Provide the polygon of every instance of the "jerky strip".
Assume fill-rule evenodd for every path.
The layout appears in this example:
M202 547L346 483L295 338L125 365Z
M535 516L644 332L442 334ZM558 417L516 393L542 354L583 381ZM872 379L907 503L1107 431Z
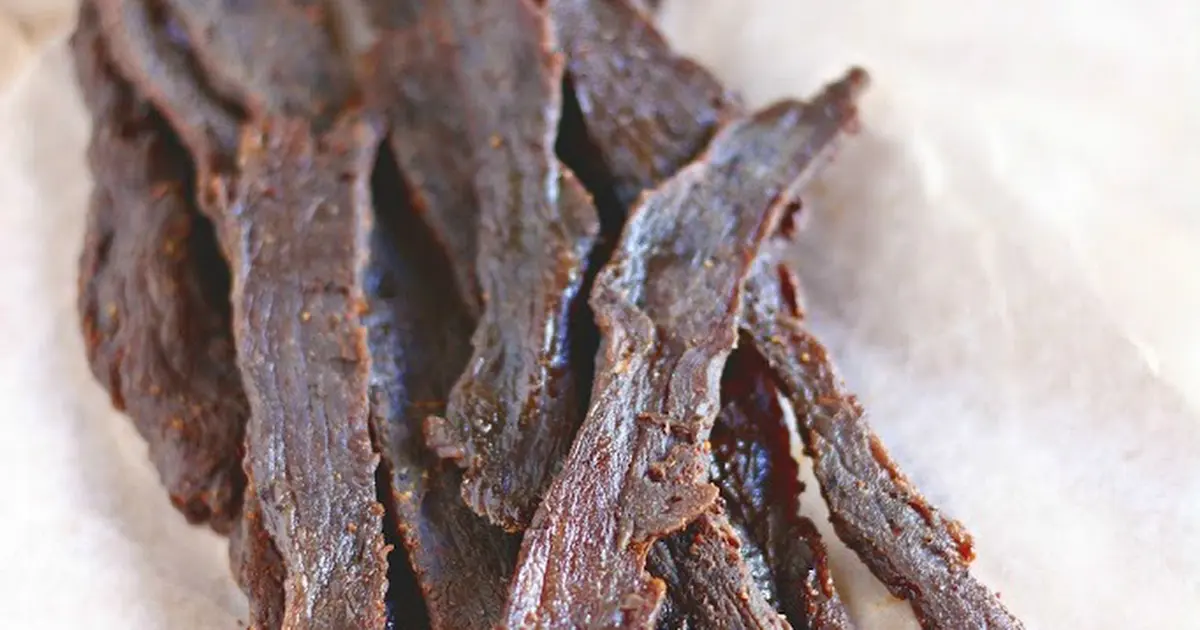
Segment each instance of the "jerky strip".
M216 531L228 532L239 510L244 483L240 462L247 406L235 366L234 346L229 327L228 271L219 256L211 228L193 206L192 164L164 122L111 68L107 49L99 37L97 16L92 6L84 5L72 44L80 83L94 122L88 158L95 179L80 271L79 310L92 372L110 394L114 406L128 413L144 440L173 503L192 523L209 522Z
M650 544L688 524L711 506L717 490L706 482L708 458L704 445L719 407L719 381L723 364L735 341L742 283L761 241L773 230L794 188L807 177L851 114L850 85L840 85L822 95L813 107L787 101L730 126L717 137L705 156L647 197L631 217L615 255L599 276L590 300L604 339L597 367L591 408L567 459L525 537L506 616L509 626L627 625L640 628L652 625L663 594L664 583L648 576L644 568Z
M675 54L649 20L626 0L547 0L559 42L567 56L567 68L591 136L602 151L615 181L618 200L630 207L643 190L654 188L701 153L719 126L739 113L738 99L696 63Z
M282 559L266 529L258 496L253 492L247 492L238 526L231 532L229 554L234 577L249 600L249 628L257 630L272 630L282 627L284 611L284 585L285 577Z
M581 416L567 335L569 309L584 277L584 266L599 228L595 210L583 186L555 158L554 143L560 108L561 57L551 53L546 16L526 0L442 0L457 42L465 48L459 68L472 128L472 146L480 148L475 181L480 207L477 272L483 292L484 309L472 339L474 354L452 392L445 418L432 418L426 428L432 447L466 464L462 493L469 507L507 529L518 530L525 527L576 431Z
M386 473L381 478L385 503L389 504L424 596L432 628L491 630L497 626L515 561L518 542L468 509L459 496L461 475L456 468L444 468L424 446L421 427L427 413L441 413L451 387L469 358L472 320L454 290L443 252L430 240L428 230L413 213L407 193L396 184L397 167L391 159L381 158L376 169L375 201L376 221L365 279L369 313L364 318L372 355L371 394L372 425ZM396 608L393 613L402 620L413 612Z
M672 614L688 620L698 627L779 628L792 627L775 609L763 590L755 587L755 580L741 552L742 538L723 513L714 512L701 515L683 531L655 544L648 559L652 575L665 581L673 608Z
M727 401L711 436L714 459L712 477L725 499L729 515L743 542L742 551L764 591L794 625L815 629L853 628L842 600L835 591L826 550L813 523L799 512L803 484L799 480L799 463L791 454L789 430L771 370L751 347L741 347L730 357L722 387Z
M382 628L385 616L386 554L381 521L383 510L375 496L375 471L378 459L372 448L368 426L368 355L365 330L358 316L363 308L362 275L371 220L369 178L380 138L377 129L351 115L318 138L307 121L272 117L246 128L237 162L243 167L221 211L226 250L232 255L234 323L239 361L252 412L247 432L251 469L266 525L285 563L285 628Z
M372 58L373 72L372 98L387 115L390 128L390 146L400 170L396 175L406 180L413 203L434 236L448 254L453 276L469 314L477 318L480 308L480 290L476 272L479 207L474 185L474 150L467 117L467 97L460 80L463 50L450 27L446 3L442 0L371 0L371 15L381 34L380 44Z
M745 325L759 351L767 359L793 403L807 451L814 460L814 470L836 531L893 593L910 601L924 629L1021 628L1021 623L1003 607L995 596L966 570L974 555L971 538L959 522L945 518L925 500L898 468L866 420L864 410L853 395L846 393L824 347L803 328L796 278L777 256L764 256L747 287Z

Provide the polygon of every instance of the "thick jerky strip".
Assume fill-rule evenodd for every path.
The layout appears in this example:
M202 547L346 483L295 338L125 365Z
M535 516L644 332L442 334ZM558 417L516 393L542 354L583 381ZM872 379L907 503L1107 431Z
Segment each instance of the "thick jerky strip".
M468 127L466 92L460 82L460 66L468 62L461 58L463 50L451 29L445 0L370 0L373 21L379 27L380 43L373 58L372 97L387 114L390 130L390 146L401 171L393 176L404 178L417 211L449 255L453 278L470 313L477 317L480 307L480 292L476 272L479 207L474 185L474 149Z
M722 386L726 403L711 435L714 463L711 477L725 499L730 520L741 535L742 550L763 590L794 625L816 630L854 627L833 585L826 550L813 523L798 512L803 485L799 480L799 465L790 450L790 433L775 384L774 374L752 348L740 347L729 360Z
M561 472L552 485L524 539L506 617L510 627L609 626L652 626L665 585L645 573L646 554L654 541L687 525L712 505L717 490L707 483L706 439L719 408L719 382L724 361L735 343L742 283L762 239L772 231L792 192L818 163L852 112L852 86L843 82L825 93L810 108L795 102L782 103L729 126L715 140L704 157L645 198L625 228L615 256L598 278L590 300L603 336L590 409Z
M604 155L615 181L618 199L629 207L642 191L656 186L700 154L720 124L737 114L738 100L697 64L674 53L648 19L626 0L546 0L560 44L567 57L567 69L591 136Z
M814 462L814 471L830 509L830 518L837 532L894 594L909 599L923 627L932 629L1007 628L1022 627L990 591L971 576L966 567L973 558L972 541L960 523L943 517L931 506L901 472L867 422L863 408L853 396L845 392L824 347L803 328L796 279L778 257L764 256L747 287L745 325L759 351L769 362L795 409L800 433Z
M444 254L431 240L427 230L410 208L405 190L395 184L396 165L389 159L381 159L377 167L375 193L376 222L365 279L369 313L364 318L372 355L371 394L372 423L384 466L385 501L389 504L423 593L432 628L491 630L499 623L517 551L517 541L467 508L460 496L461 472L438 462L425 448L421 426L427 414L441 411L451 388L470 355L471 319L454 289ZM413 614L393 605L398 620Z
M193 207L192 164L162 119L111 69L93 8L85 5L72 45L85 100L94 118L88 158L95 180L80 272L79 309L93 374L107 388L116 407L127 412L149 446L149 453L175 506L193 523L209 521L216 531L228 532L238 512L244 483L240 461L247 406L235 365L234 346L229 327L228 270L218 254L212 229Z
M234 276L232 300L239 361L252 412L247 432L250 468L262 506L263 519L283 559L286 573L284 626L291 628L382 628L385 620L386 556L381 520L383 510L375 497L375 470L378 458L372 448L368 426L368 355L365 330L359 318L363 306L362 275L371 221L369 179L380 138L377 129L350 115L319 137L307 121L272 117L246 128L237 161L242 171L230 185L220 212Z
M443 455L461 460L467 467L462 492L469 506L501 526L514 531L526 525L575 433L581 415L567 338L569 309L583 279L585 263L599 229L595 210L583 186L555 158L554 145L560 107L561 58L550 51L550 36L545 15L526 0L442 0L454 37L464 49L459 67L472 130L472 146L479 147L475 184L480 204L477 270L484 296L484 309L472 339L474 353L451 395L445 418L432 418L427 427L431 444Z
M732 627L743 628L791 628L790 624L778 614L761 589L755 587L755 580L740 551L743 542L724 514L715 511L700 516L683 531L665 539L654 546L648 559L652 574L666 583L672 605L665 620L660 618L658 627L677 625L684 619L700 628Z

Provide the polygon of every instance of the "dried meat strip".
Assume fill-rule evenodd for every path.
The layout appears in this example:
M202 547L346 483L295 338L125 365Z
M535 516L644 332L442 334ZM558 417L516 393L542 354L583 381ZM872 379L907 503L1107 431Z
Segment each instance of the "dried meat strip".
M590 300L603 336L590 410L559 476L555 480L524 539L506 615L510 627L611 626L647 627L654 621L665 586L645 573L648 548L659 538L679 530L710 508L717 490L706 482L708 462L705 443L718 409L721 368L736 339L742 283L762 239L772 232L791 194L822 158L852 111L852 85L840 83L823 94L812 107L787 101L733 124L718 135L704 157L646 197L627 223L615 256L598 278Z
M283 561L264 523L260 504L256 493L247 492L237 527L231 532L229 553L231 566L236 580L249 600L249 627L254 630L273 630L283 627L284 605L284 585L285 577Z
M575 433L581 415L568 335L570 310L584 277L584 268L598 230L597 214L582 184L555 158L554 145L560 110L561 57L551 52L549 27L543 13L526 0L443 0L446 16L463 51L459 68L476 156L476 189L480 205L477 269L485 305L472 339L474 354L452 391L445 418L432 417L426 428L430 444L442 454L466 465L462 493L469 506L504 528L517 531L526 525Z
M292 108L256 115L233 140L221 135L245 115L246 105L230 106L209 85L195 60L205 55L191 49L205 42L181 41L149 4L101 2L104 27L129 78L164 112L192 152L204 182L202 205L215 222L233 271L232 305L238 361L251 407L246 446L263 520L285 566L284 625L288 627L383 627L387 552L382 533L382 508L375 498L376 457L369 436L366 333L358 317L363 304L361 279L370 221L369 177L380 135L377 129L348 112L333 122L287 115ZM335 56L322 62L331 73L345 60ZM316 103L303 113L330 110Z
M694 62L674 53L649 20L626 0L547 0L547 5L561 46L567 58L567 70L592 139L601 150L614 179L618 200L630 207L642 191L653 188L699 155L722 123L739 114L739 99Z
M85 100L94 118L88 158L95 180L80 272L79 309L92 371L109 392L115 406L127 412L148 444L150 455L175 506L193 523L208 522L218 531L229 532L239 511L244 482L240 462L247 406L235 365L234 343L229 327L228 270L218 254L212 228L194 207L192 164L162 119L112 70L93 7L84 6L72 45Z
M803 328L796 278L777 256L764 256L747 287L745 326L759 352L768 360L795 409L800 429L836 531L893 593L910 601L924 629L1021 628L1021 623L1003 607L995 595L973 577L966 568L974 556L971 539L960 523L946 518L930 505L898 468L866 420L863 408L843 387L824 347Z
M421 429L425 416L442 410L450 390L470 355L470 334L473 321L455 291L444 253L436 246L410 204L410 197L394 176L399 169L392 160L381 158L376 168L375 200L376 221L365 280L369 311L364 317L372 355L371 394L372 422L385 473L381 480L385 503L389 505L424 597L432 628L489 630L499 623L517 551L517 540L469 510L460 497L460 471L442 464L425 447ZM393 602L393 612L399 620L413 614Z
M370 12L380 34L379 44L371 56L371 99L386 113L390 129L390 146L400 171L395 175L406 181L413 203L434 236L447 252L454 280L470 315L477 318L480 308L480 289L476 274L479 204L474 185L474 153L467 115L467 95L459 79L463 50L450 26L444 0L371 0Z
M799 462L792 456L789 429L771 369L744 340L728 363L722 386L726 403L711 435L714 462L712 477L726 503L728 514L743 543L742 551L772 603L797 627L825 630L853 628L844 605L834 587L826 550L813 523L799 512L803 484L799 481Z
M659 618L658 627L690 623L699 628L714 628L721 627L790 629L791 625L775 609L762 588L756 588L755 580L741 550L744 542L724 514L715 511L700 516L683 531L661 541L654 546L648 559L651 574L665 582L672 605L667 619Z

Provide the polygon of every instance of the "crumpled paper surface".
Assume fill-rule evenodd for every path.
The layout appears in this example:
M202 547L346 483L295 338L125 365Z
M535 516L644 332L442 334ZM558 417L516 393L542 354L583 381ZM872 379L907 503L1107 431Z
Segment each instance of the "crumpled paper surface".
M661 18L671 38L758 104L779 96L807 94L852 62L868 66L876 80L863 106L864 129L806 198L807 231L797 257L812 325L830 347L896 458L932 502L966 523L978 543L974 571L1032 628L1200 628L1200 334L1200 141L1200 4L1162 0L960 2L956 1L674 0ZM139 438L88 375L74 313L75 268L89 184L82 157L88 127L62 43L73 19L72 0L0 0L0 469L5 517L0 525L0 625L13 628L235 628L244 625L246 604L228 574L224 541L202 529L187 526L160 490ZM834 548L837 581L862 628L915 628L908 606L889 597L846 549Z

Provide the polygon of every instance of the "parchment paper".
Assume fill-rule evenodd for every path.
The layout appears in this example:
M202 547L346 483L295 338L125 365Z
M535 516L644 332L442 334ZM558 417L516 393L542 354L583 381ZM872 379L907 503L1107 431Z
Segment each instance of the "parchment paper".
M864 128L806 199L808 226L798 258L812 325L829 345L896 458L931 501L968 524L980 552L974 569L1031 628L1200 628L1200 334L1200 193L1200 3L1165 0L1038 1L886 0L674 0L662 18L673 40L759 104L781 95L805 95L852 62L868 66L876 80L863 108ZM74 314L75 267L89 183L82 159L87 127L62 41L72 21L71 0L0 0L0 418L0 580L0 626L8 628L234 628L244 624L246 605L229 576L223 540L184 523L160 490L140 439L89 377ZM863 629L916 627L906 605L890 598L845 549L834 549L837 580Z

